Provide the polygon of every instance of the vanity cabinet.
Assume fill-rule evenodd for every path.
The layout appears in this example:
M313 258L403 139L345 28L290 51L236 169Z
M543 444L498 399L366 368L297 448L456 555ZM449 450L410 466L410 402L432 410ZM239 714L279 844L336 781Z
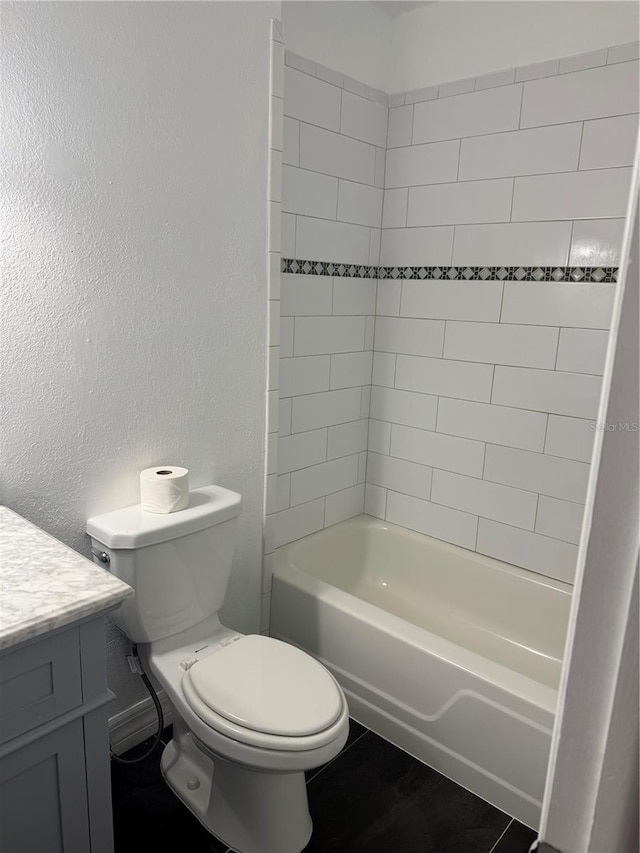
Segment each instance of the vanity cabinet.
M132 592L129 587L4 507L0 507L0 713L0 853L113 853L108 708L113 695L107 688L106 673L105 615Z
M112 695L106 685L105 650L103 617L98 617L43 636L11 649L0 657L0 853L113 853L107 707Z

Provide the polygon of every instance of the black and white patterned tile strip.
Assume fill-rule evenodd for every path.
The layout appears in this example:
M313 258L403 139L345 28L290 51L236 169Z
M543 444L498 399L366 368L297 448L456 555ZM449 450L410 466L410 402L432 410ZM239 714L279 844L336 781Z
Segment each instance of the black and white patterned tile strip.
M617 282L618 267L542 266L473 266L466 265L452 266L378 266L326 261L282 258L281 273L289 274L379 279L407 279L440 280L548 282L553 283L571 282L576 283L582 282L608 284Z

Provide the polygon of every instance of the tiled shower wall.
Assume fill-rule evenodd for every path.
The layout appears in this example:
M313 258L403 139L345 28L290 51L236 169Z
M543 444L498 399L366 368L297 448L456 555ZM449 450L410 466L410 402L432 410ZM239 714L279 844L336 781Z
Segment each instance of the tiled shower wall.
M365 512L564 580L573 575L614 285L612 268L617 265L637 124L637 45L629 45L390 97L380 266L375 270L351 270L351 276L378 275L371 400L368 408L367 374L374 279L327 275L336 269L305 268L311 275L283 274L279 502L276 546L361 511L362 454L354 465L369 420ZM339 75L292 56L285 87L283 258L375 265L379 209L373 190L382 183L379 166L384 110L364 87L352 118L345 122L344 99L354 101ZM356 348L360 361L345 369L352 387L333 386L334 361ZM330 430L341 430L354 438L335 458L329 455ZM347 204L353 183L362 187L356 213ZM340 512L325 512L341 499Z
M445 540L563 580L573 579L615 285L554 280L566 266L617 267L637 134L638 76L637 48L612 49L391 97L385 184L381 266L453 266L462 280L379 280L367 475L366 512Z
M313 277L304 275L283 275L281 289L278 472L276 546L364 511L363 507L376 294L376 278ZM346 257L376 271L378 265L383 195L384 162L388 115L387 96L295 55L287 54L285 72L283 176L283 256L288 257Z

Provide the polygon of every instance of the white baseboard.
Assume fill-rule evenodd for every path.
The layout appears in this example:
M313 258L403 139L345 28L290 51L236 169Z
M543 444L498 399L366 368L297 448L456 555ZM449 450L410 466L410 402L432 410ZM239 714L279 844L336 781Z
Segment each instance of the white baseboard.
M121 754L152 736L156 733L158 725L157 711L152 699L148 697L119 713L109 719L109 730L111 750L117 755ZM158 694L164 717L164 726L170 725L172 721L172 713L168 698L164 690L159 690Z

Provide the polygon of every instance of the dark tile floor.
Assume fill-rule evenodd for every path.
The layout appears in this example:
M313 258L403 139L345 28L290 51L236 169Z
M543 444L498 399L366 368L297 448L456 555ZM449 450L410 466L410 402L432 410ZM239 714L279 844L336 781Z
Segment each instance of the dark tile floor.
M536 837L534 832L369 731L352 720L350 734L345 748L335 760L307 775L309 804L315 832L304 853L526 853ZM167 787L161 776L159 764L161 746L141 764L128 766L112 763L112 779L115 843L115 853L138 853L143 848L157 853L225 853L228 849L207 832ZM134 757L144 751L146 744L129 751L126 757ZM166 742L172 734L168 728L162 739Z

